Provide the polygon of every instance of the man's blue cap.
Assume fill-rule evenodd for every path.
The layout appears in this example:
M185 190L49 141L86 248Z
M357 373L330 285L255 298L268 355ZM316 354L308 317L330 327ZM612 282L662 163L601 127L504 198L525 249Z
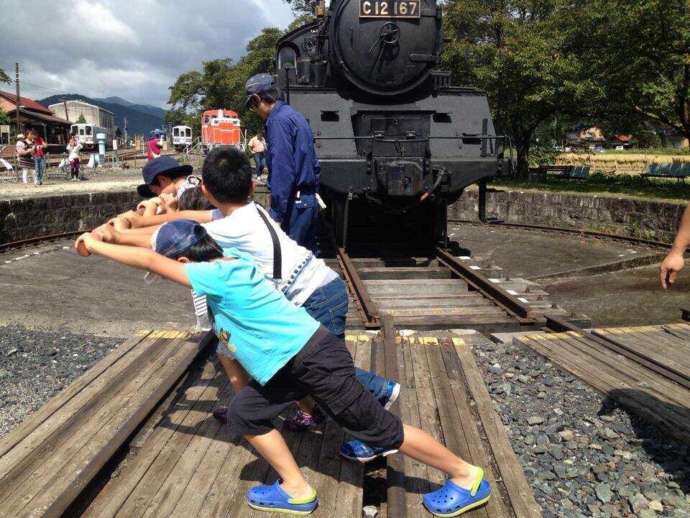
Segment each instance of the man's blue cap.
M150 188L157 176L162 175L170 176L171 175L178 176L191 174L194 168L190 165L181 165L173 157L164 155L149 161L143 169L142 174L145 183L137 187L138 194L144 198L156 197L156 195Z
M182 219L169 222L161 226L152 237L152 246L157 253L173 258L180 257L203 237L204 232L197 231L197 228L204 230L197 222L190 220Z
M245 86L247 97L244 106L249 107L251 100L254 95L259 95L269 90L276 89L274 77L270 74L266 73L261 73L253 76L248 79Z

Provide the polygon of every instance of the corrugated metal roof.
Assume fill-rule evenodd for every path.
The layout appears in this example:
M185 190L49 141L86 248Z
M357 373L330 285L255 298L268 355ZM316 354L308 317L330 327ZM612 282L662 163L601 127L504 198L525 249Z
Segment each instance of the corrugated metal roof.
M31 99L21 96L20 97L20 105L26 109L47 114L52 116L53 114L49 108ZM16 95L8 92L0 91L0 97L4 98L11 103L16 104Z

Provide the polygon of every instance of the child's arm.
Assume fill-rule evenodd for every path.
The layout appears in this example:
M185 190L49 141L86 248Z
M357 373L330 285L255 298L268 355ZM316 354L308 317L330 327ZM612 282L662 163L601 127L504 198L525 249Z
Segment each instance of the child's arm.
M151 241L150 234L137 233L136 231L128 232L119 232L113 226L105 224L93 230L91 233L100 238L103 242L122 245L132 246L136 246L144 248L151 248ZM147 230L152 227L146 227Z
M86 232L76 240L75 247L79 253L85 247L88 253L103 256L125 265L136 268L149 271L174 282L191 288L191 284L185 270L183 263L170 259L151 250L143 248L111 244L100 241L98 236Z
M126 215L126 217L129 221L132 228L155 226L171 221L181 219L189 219L201 223L208 223L212 221L212 211L207 210L201 211L194 211L189 210L185 211L180 211L153 216Z

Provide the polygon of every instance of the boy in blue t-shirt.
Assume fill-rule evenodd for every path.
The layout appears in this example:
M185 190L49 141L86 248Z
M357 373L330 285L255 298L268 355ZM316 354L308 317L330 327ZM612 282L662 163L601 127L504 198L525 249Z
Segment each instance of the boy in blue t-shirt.
M491 490L481 468L468 464L422 430L401 423L400 419L386 410L357 380L352 359L342 339L331 334L304 310L293 305L269 283L247 255L230 250L231 257L223 257L223 251L199 224L188 220L177 220L161 227L156 242L156 251L101 242L97 233L82 235L74 244L81 255L97 254L127 265L150 271L206 296L213 319L215 333L254 379L233 398L229 412L230 430L237 435L242 435L279 474L279 480L273 485L260 485L250 489L246 496L249 506L261 510L308 514L318 506L318 497L298 467L282 436L272 425L272 420L295 401L310 396L341 426L363 442L391 453L398 451L451 475L444 487L423 496L424 505L436 516L455 516L488 502Z

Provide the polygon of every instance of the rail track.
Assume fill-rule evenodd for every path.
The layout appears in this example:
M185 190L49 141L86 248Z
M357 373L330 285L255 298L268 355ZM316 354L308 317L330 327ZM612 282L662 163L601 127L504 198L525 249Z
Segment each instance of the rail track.
M352 295L352 313L348 321L350 328L380 329L383 314L395 319L396 325L411 329L425 330L463 328L490 332L540 329L546 322L546 315L556 316L585 325L589 323L586 317L573 315L551 303L539 285L524 279L510 279L503 270L490 264L486 265L467 256L456 257L449 249L437 248L430 256L388 256L384 254L378 256L352 258L344 248L336 248L336 260L331 263L339 267Z
M62 233L48 235L31 238L0 244L0 254L3 253L39 244L71 238L81 235L84 231L70 231Z

